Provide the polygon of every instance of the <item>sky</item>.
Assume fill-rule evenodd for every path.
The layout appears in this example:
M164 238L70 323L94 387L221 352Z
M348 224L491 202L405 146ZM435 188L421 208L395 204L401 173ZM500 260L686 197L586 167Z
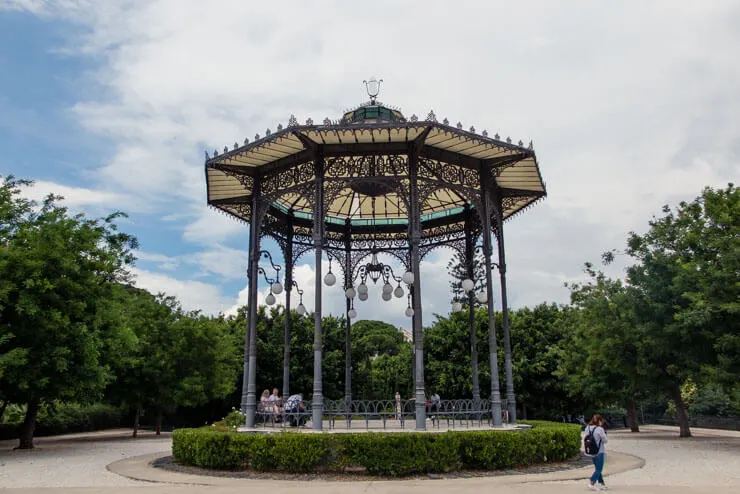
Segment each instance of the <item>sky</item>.
M206 207L203 153L285 125L292 113L301 121L339 118L344 110L367 100L362 80L382 77L380 100L422 117L433 109L438 117L534 144L549 197L505 224L510 305L514 308L570 299L564 283L582 279L585 261L598 261L603 251L624 247L628 231L646 231L648 221L664 205L695 198L705 186L721 187L740 177L740 3L728 1L483 1L367 2L283 0L280 4L237 0L0 0L0 174L35 180L31 198L58 192L70 208L99 217L117 209L129 213L121 228L136 235L141 243L135 270L138 286L178 297L186 309L230 313L246 302L247 226ZM452 251L437 250L421 264L424 324L449 312L449 278L446 267ZM409 328L405 298L382 303L378 288L358 308L359 318L379 319ZM307 307L313 306L313 256L307 255L294 270ZM343 290L337 285L323 290L324 313L342 314L344 307ZM624 260L606 269L612 276L623 276ZM282 264L279 247L268 241L264 244ZM268 287L260 285L262 302Z

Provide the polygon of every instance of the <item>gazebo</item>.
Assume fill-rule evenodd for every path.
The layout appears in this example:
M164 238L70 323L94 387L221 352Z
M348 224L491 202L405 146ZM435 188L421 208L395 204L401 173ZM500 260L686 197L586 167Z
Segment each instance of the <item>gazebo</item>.
M309 117L303 125L292 115L286 125L260 135L205 157L208 204L249 224L248 308L242 398L247 427L254 427L257 402L256 375L256 325L260 240L267 235L278 242L285 258L285 282L272 291L277 294L285 288L285 309L290 312L293 266L304 253L315 251L315 297L314 374L311 407L313 430L321 430L324 401L322 390L322 260L326 254L331 263L324 280L327 285L335 284L332 261L342 269L347 315L345 400L351 400L350 320L356 315L355 302L367 299L367 280L383 281L383 299L404 295L403 282L410 296L406 314L411 317L415 360L414 367L415 429L426 429L422 317L420 263L436 247L449 246L464 254L472 278L472 259L480 238L485 266L487 293L469 293L469 297L487 304L490 328L491 406L493 427L502 426L502 405L499 381L494 320L493 269L497 266L500 279L505 357L506 403L510 423L516 423L516 404L513 384L507 301L504 222L547 195L532 145L493 135L438 119L432 110L422 120L415 115L406 118L399 110L377 101L380 81L366 81L370 101L344 113L340 119L315 122ZM283 395L289 395L290 317L286 316ZM473 399L480 401L474 328L471 310L471 340L473 360ZM376 259L379 252L395 256L406 269L402 276ZM497 238L497 262L493 262L493 234Z

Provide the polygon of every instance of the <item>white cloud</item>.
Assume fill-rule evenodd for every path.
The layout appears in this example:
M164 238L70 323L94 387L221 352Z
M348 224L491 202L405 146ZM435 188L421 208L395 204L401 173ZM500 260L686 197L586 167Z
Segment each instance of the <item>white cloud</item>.
M224 312L233 304L233 299L223 294L220 288L215 285L198 281L177 279L163 274L135 268L131 270L135 277L135 285L156 294L162 292L177 298L186 310L201 310L207 314L216 314Z
M204 208L203 148L220 149L286 122L292 112L301 120L338 116L342 109L365 99L360 82L374 73L385 80L381 99L422 116L432 107L439 117L525 140L533 137L549 192L547 200L506 225L512 305L568 298L561 281L579 276L583 260L595 260L601 251L622 245L628 229L641 229L664 202L697 196L704 185L720 185L740 175L740 101L737 97L740 69L738 56L740 8L732 1L615 3L595 8L591 1L513 3L469 2L450 9L449 2L428 1L421 10L418 5L378 0L369 22L366 6L352 2L320 2L284 1L278 10L272 4L225 0L206 2L163 0L104 2L67 0L63 2L12 2L45 15L63 17L80 28L65 46L67 53L87 55L100 64L89 82L96 89L74 106L74 114L87 129L113 140L116 153L95 174L102 190L139 197L168 215L187 219L183 240L209 246L246 231L246 226ZM447 301L446 261L429 259L421 268L431 281L421 289L430 313ZM244 268L216 248L198 261L205 271L223 276ZM368 302L368 313L393 317L404 308Z
M47 181L34 181L32 186L24 190L24 194L27 198L38 201L41 201L50 194L58 195L64 197L64 204L71 206L106 205L113 205L118 204L121 199L119 194L86 188L70 186L60 184Z

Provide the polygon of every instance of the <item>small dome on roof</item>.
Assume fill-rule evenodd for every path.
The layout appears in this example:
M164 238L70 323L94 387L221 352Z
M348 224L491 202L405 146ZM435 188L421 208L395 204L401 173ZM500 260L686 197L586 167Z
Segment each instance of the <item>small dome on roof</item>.
M398 110L387 107L378 102L372 101L360 106L353 110L349 111L343 115L343 120L350 123L367 123L390 122L405 122L406 120L402 113Z

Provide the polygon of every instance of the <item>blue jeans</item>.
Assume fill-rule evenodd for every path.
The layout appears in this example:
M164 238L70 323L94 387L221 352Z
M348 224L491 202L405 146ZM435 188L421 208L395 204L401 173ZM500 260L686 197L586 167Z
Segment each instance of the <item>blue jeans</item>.
M597 482L604 485L602 474L605 458L605 453L600 453L592 457L592 460L595 467L595 470L590 479L592 484Z

